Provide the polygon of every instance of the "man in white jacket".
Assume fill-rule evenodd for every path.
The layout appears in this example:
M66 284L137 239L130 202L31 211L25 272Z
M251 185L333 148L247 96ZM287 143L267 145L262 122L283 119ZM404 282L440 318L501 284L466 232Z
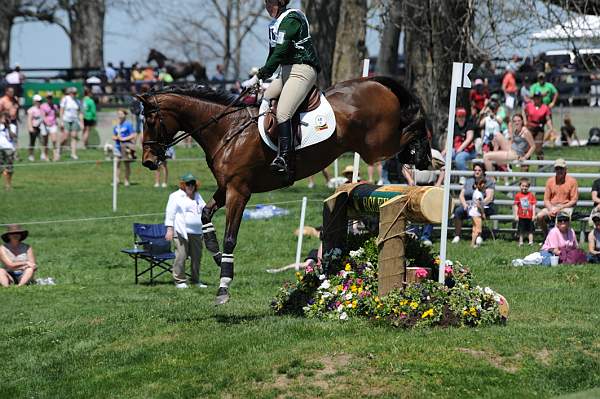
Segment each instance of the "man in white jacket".
M166 240L175 242L175 252L176 256L173 266L173 276L176 288L188 288L187 280L185 272L185 261L189 255L191 259L191 283L200 288L208 287L199 280L199 274L202 251L202 227L201 214L206 203L198 192L199 182L190 172L181 177L178 190L170 194L166 209L165 224L167 228Z

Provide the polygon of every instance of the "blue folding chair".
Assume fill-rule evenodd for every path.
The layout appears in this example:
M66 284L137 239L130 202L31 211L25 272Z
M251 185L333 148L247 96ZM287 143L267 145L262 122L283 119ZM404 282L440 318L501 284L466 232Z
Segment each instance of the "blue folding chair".
M135 283L138 284L139 278L143 275L149 272L150 277L149 282L154 283L157 278L164 274L172 271L172 265L171 261L175 258L175 254L171 250L171 243L164 238L166 233L166 227L162 224L147 224L133 223L134 249L124 249L120 251L125 253L134 259L135 267ZM140 260L147 262L148 266L142 270L138 270L138 261Z

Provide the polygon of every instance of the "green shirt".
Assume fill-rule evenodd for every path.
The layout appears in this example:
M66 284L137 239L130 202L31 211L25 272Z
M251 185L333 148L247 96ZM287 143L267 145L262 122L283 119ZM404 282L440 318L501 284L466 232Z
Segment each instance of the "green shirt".
M530 88L530 94L531 98L538 90L543 95L542 102L547 105L551 103L554 96L557 91L556 87L550 82L545 82L541 86L539 82L535 82Z
M272 23L269 28L270 42L270 50L269 55L265 64L259 71L257 75L259 79L267 79L275 72L280 65L307 64L313 66L318 72L320 69L320 64L309 33L309 25L304 15L296 11L290 11L285 15L283 15L277 20Z
M87 120L96 120L96 105L94 101L91 97L87 96L83 98L83 109L84 119Z

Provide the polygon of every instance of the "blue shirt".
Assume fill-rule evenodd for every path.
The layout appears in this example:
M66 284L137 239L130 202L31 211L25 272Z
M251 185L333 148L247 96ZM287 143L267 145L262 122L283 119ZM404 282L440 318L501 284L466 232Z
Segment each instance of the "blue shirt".
M122 139L133 134L134 130L132 125L130 121L127 120L115 126L113 130L113 135L115 135ZM121 148L121 141L115 140L115 145L116 149L120 150Z

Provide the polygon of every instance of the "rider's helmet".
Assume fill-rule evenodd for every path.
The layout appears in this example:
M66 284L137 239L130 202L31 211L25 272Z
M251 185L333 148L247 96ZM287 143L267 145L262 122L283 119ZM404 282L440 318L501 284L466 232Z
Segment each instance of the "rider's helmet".
M290 0L277 0L278 5L281 7L287 7L287 6L290 2ZM265 3L272 2L270 3L274 3L274 1L272 0L265 0Z

